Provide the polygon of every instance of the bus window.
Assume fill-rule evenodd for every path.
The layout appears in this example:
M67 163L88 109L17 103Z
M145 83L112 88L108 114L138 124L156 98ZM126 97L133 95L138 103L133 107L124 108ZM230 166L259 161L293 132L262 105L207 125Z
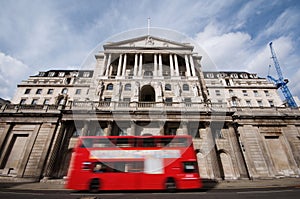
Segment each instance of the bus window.
M158 147L186 147L190 146L188 144L188 140L185 138L162 138L156 143L158 143Z
M118 161L116 162L97 162L94 164L93 171L95 173L100 173L117 172L136 172L134 173L140 172L144 172L144 162L142 161Z
M114 147L113 142L112 144L111 140L104 138L100 138L102 139L94 139L93 144L93 148L101 148L110 147Z
M153 138L147 138L143 139L143 147L156 147L155 139Z
M122 147L120 148L125 147L133 147L134 143L134 140L133 139L123 138L117 138L115 144L116 142L116 146L118 147Z
M106 166L101 163L96 163L94 167L93 172L97 173L101 173L105 172L106 168Z
M189 146L186 144L188 143L186 138L176 138L172 139L172 140L169 145L171 147L185 147Z
M91 139L83 139L82 141L81 148L91 148L93 145L93 140Z
M197 173L198 171L197 167L197 163L195 162L183 162L183 168L185 173Z

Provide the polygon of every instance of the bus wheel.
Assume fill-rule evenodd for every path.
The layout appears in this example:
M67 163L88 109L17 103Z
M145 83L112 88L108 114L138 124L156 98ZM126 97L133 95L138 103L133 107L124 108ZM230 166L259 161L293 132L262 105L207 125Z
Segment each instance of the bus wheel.
M175 178L167 178L167 179L165 183L165 187L168 192L175 192L176 190L176 183L174 179Z
M91 180L90 183L89 187L89 191L94 193L99 191L100 186L100 182L99 179L95 178Z

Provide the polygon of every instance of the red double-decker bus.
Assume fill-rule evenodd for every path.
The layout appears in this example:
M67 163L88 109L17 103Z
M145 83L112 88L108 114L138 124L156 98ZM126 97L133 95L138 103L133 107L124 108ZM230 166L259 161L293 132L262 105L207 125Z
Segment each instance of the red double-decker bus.
M157 190L196 189L202 187L202 183L199 175L196 156L194 150L191 136L186 136L181 136L96 136L80 137L77 146L74 150L67 181L66 188L76 190L88 190L92 191L105 190Z

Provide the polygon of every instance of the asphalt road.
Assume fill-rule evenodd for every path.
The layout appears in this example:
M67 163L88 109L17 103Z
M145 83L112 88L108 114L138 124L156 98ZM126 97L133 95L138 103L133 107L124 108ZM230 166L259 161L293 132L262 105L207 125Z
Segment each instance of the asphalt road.
M127 199L182 199L196 199L203 198L208 199L212 198L233 199L245 199L253 198L258 199L262 198L271 199L280 199L284 198L293 199L299 198L300 194L300 188L294 187L289 188L253 189L215 190L203 190L199 191L179 192L174 193L156 192L101 192L97 193L79 192L64 190L55 191L55 190L48 191L40 190L24 190L2 189L0 191L0 198L7 199L24 199L28 198L33 199L56 199L60 198L65 199Z

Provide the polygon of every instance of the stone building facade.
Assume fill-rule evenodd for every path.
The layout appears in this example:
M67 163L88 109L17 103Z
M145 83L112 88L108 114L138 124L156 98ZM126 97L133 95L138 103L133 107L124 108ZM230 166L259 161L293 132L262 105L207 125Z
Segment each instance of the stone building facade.
M241 179L291 177L300 177L300 134L299 109L292 109L285 107L277 92L276 87L265 79L249 72L232 72L202 71L201 62L201 55L196 52L191 44L181 43L147 35L127 40L105 44L102 51L95 54L96 62L94 70L56 70L44 71L21 82L11 103L1 107L0 114L0 175L9 178L27 178L38 180L45 178L63 178L67 173L73 148L79 135L141 135L150 133L154 135L175 135L188 134L192 136L202 178L213 179Z

